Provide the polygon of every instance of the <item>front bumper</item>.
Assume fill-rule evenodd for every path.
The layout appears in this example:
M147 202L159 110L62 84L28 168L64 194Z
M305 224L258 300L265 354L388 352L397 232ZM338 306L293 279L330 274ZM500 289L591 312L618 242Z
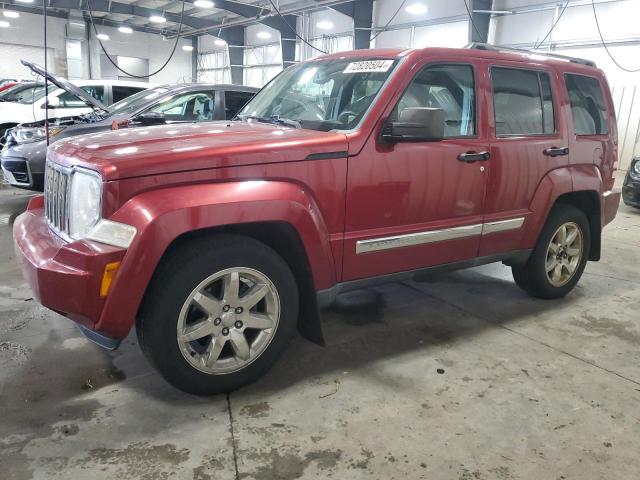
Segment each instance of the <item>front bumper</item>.
M640 181L632 180L629 173L622 188L622 194L624 203L628 205L633 207L640 208Z
M109 263L121 261L125 254L125 250L94 242L80 241L67 243L51 232L44 217L43 200L41 196L33 198L27 210L15 220L13 232L16 256L25 277L38 301L46 307L66 316L86 329L93 330L100 319L107 297L100 297L100 287L105 266ZM110 337L106 332L95 331L100 335Z
M42 191L44 180L44 172L46 161L46 142L40 141L26 144L8 146L3 149L1 160L3 173L7 181L12 185L17 187Z

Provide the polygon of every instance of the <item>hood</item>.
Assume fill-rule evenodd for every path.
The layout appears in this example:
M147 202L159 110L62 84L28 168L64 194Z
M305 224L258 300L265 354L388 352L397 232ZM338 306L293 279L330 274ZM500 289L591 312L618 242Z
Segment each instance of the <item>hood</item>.
M97 109L108 110L103 104L83 90L70 82L66 79L53 75L38 65L21 59L21 63L38 75L45 77L50 82L60 88L81 98L89 107Z
M50 147L48 156L52 161L64 165L78 165L100 172L105 181L134 177L225 167L287 162L304 160L312 156L318 159L331 155L345 155L348 150L348 142L345 134L337 132L324 132L257 123L233 122L225 121L135 128L96 133L60 140Z

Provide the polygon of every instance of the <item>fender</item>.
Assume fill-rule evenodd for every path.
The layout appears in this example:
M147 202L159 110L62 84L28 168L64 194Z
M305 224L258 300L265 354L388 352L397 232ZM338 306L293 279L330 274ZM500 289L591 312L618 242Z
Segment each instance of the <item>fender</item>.
M327 288L336 283L336 271L329 243L329 234L316 202L300 185L281 181L248 180L244 181L178 186L145 192L127 201L110 219L134 226L137 230L136 237L125 255L106 302L96 329L115 338L124 338L134 324L138 309L148 285L162 257L173 241L183 234L208 228L259 222L277 221L289 223L298 233L306 251L316 290Z
M550 171L543 177L538 186L529 207L530 213L524 226L524 243L523 248L533 249L552 208L560 196L569 193L581 191L593 191L601 198L603 184L600 172L595 165L576 165L561 167Z

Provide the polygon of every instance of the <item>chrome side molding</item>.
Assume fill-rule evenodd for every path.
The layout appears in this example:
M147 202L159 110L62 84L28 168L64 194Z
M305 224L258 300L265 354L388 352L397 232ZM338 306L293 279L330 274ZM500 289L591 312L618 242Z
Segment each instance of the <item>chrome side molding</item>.
M360 254L380 251L397 248L427 244L450 240L513 230L521 228L525 220L524 216L513 219L477 224L438 230L434 230L401 235L362 240L356 241L356 254Z
M511 219L499 221L484 223L482 233L484 235L499 232L518 229L522 227L525 219L524 217L520 217Z

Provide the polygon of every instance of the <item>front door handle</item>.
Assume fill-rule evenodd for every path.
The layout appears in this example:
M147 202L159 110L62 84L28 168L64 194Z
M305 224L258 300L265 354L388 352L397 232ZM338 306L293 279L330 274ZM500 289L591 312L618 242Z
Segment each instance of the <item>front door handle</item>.
M485 161L490 159L490 153L486 151L478 152L472 151L468 151L470 152L462 153L458 156L458 160L468 163L473 163L479 161Z
M569 154L569 147L550 147L552 148L547 148L543 150L544 155L552 157L563 156L565 156Z

